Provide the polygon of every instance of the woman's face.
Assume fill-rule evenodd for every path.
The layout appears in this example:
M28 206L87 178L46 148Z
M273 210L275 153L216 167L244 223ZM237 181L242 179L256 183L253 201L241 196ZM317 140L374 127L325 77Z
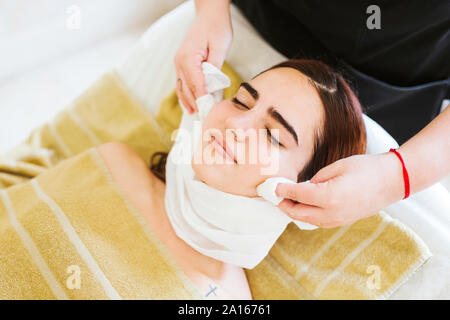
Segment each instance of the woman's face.
M208 114L203 122L202 133L203 140L196 149L192 163L193 169L201 180L213 187L224 192L251 197L257 196L256 187L270 177L283 177L296 181L299 174L312 155L316 132L321 126L324 113L321 101L316 91L309 82L307 77L292 68L283 67L264 72L247 83L243 83L234 97L217 103Z

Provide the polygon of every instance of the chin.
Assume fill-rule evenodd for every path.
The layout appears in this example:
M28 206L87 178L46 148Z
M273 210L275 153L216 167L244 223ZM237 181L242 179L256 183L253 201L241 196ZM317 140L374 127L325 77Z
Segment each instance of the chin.
M254 197L257 196L255 187L253 188L249 188L243 185L243 180L246 177L236 172L236 167L233 165L225 165L227 164L217 165L195 164L193 162L192 167L195 173L196 173L200 180L212 187L220 191L232 194L250 197ZM249 190L251 189L255 189L255 190Z

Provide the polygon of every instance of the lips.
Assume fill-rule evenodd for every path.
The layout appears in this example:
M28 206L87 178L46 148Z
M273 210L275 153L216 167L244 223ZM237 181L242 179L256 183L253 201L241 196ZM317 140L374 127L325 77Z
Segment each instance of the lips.
M211 143L216 143L223 151L226 156L235 163L237 164L237 162L235 158L233 153L228 149L227 151L227 147L226 142L224 139L222 143L213 135L212 134L212 139Z

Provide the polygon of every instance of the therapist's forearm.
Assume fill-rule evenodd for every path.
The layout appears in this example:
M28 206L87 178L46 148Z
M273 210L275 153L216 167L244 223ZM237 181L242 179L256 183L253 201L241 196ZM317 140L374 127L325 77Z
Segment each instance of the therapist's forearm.
M416 135L401 146L398 150L402 156L409 174L411 193L417 192L429 186L450 174L450 105L437 117Z
M219 12L229 13L230 11L230 4L231 0L194 0L197 15L201 10L207 9L208 10L212 7L214 11L218 8Z

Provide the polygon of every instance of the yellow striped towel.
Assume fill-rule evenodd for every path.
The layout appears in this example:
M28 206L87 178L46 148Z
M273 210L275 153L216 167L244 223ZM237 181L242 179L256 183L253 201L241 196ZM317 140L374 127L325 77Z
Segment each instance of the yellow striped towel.
M96 148L91 148L62 162L33 179L0 191L0 299L203 299L201 295L170 254L114 182Z

